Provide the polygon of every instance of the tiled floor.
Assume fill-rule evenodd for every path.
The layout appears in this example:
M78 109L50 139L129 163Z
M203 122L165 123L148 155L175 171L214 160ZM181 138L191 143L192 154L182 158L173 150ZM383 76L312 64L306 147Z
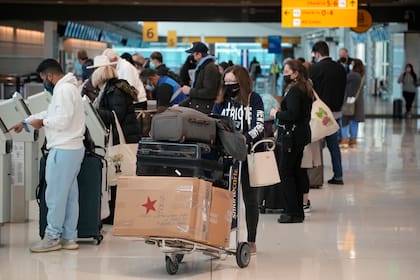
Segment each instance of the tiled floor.
M0 267L0 279L73 279L224 279L242 279L329 280L362 280L366 279L397 280L420 280L420 219L418 215L420 203L420 152L416 150L420 145L420 122L416 120L406 120L398 121L369 119L362 127L357 149L343 150L343 164L345 172L345 186L326 185L321 189L311 190L310 196L313 209L303 224L277 224L277 214L261 214L257 240L258 252L246 269L239 269L233 256L223 260L213 260L201 254L187 255L181 264L177 275L169 276L165 270L164 255L157 247L147 245L143 242L112 237L110 227L105 227L105 239L99 247L84 241L78 251L63 251L41 254L30 254L29 245L37 240L37 210L35 202L31 204L31 221L26 224L7 224L1 228ZM331 177L331 166L328 153L325 149L325 178Z

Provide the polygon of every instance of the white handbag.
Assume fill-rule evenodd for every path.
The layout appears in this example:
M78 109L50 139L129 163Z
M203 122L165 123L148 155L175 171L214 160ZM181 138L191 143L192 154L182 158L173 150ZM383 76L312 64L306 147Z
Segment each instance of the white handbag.
M113 113L118 134L120 143L117 145L113 145L113 130L111 125L109 136L109 139L107 147L106 155L105 157L108 163L107 178L108 186L112 186L117 185L117 180L119 176L136 176L136 160L137 144L127 144L121 127L116 114L113 110Z
M331 135L338 131L339 126L334 117L331 111L327 105L322 101L314 90L313 91L315 98L315 100L312 105L310 125L311 131L311 142L314 142L324 138L327 136Z
M276 160L274 152L275 146L275 141L271 139L264 139L255 143L252 147L250 152L247 156L250 187L261 187L268 186L280 183L280 178ZM261 152L254 152L257 146L264 143L269 143L267 151Z

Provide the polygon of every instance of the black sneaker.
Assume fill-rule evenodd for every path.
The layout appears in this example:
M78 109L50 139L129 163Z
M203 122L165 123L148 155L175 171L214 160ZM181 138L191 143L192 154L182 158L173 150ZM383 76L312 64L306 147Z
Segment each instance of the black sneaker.
M303 209L305 213L307 213L311 212L311 204L309 199L307 203L308 204L303 204Z
M342 179L337 179L333 177L332 179L328 180L328 184L343 185L344 183Z

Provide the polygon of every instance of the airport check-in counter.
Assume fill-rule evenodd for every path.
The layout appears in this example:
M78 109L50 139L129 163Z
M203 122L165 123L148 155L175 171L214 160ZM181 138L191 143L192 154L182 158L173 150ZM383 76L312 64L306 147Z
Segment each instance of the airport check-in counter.
M0 225L10 221L10 211L11 207L10 203L11 193L11 154L13 146L12 137L7 128L0 117Z
M39 148L38 139L39 131L29 125L29 132L23 131L20 133L10 132L13 140L12 165L11 203L10 222L24 222L28 220L29 205L29 201L35 199L35 189L39 182L38 168L39 164L38 152ZM0 101L0 117L8 130L32 114L20 94L15 92L10 99Z

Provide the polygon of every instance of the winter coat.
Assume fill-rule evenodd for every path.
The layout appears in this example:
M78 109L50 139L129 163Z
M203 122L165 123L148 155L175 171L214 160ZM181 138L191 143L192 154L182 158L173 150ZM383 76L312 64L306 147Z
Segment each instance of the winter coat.
M355 102L355 111L354 116L342 116L342 125L347 126L350 120L355 120L362 123L365 119L364 106L364 95L363 84L361 88L360 87L361 83L364 80L358 72L350 71L347 76L347 79L345 95L345 99L348 97L355 97L359 89L360 88L360 91L357 98Z
M113 132L113 144L119 144L119 139L117 130L115 124L115 120L112 111L115 111L124 134L127 143L137 143L141 137L141 132L139 124L136 118L135 107L133 103L134 99L129 92L132 89L126 81L113 78L113 79L108 80L104 89L103 95L100 101L98 112L106 127L109 129L112 123Z
M346 84L346 71L344 67L331 59L329 56L316 63L311 66L310 71L310 77L313 83L313 87L323 102L330 108L332 112L340 112L344 101L344 97Z
M214 57L207 57L203 58L203 62L197 66L195 73L195 78L191 89L189 94L189 98L179 104L182 106L193 108L206 114L210 113L217 95L219 85L220 81L220 74L214 62Z

